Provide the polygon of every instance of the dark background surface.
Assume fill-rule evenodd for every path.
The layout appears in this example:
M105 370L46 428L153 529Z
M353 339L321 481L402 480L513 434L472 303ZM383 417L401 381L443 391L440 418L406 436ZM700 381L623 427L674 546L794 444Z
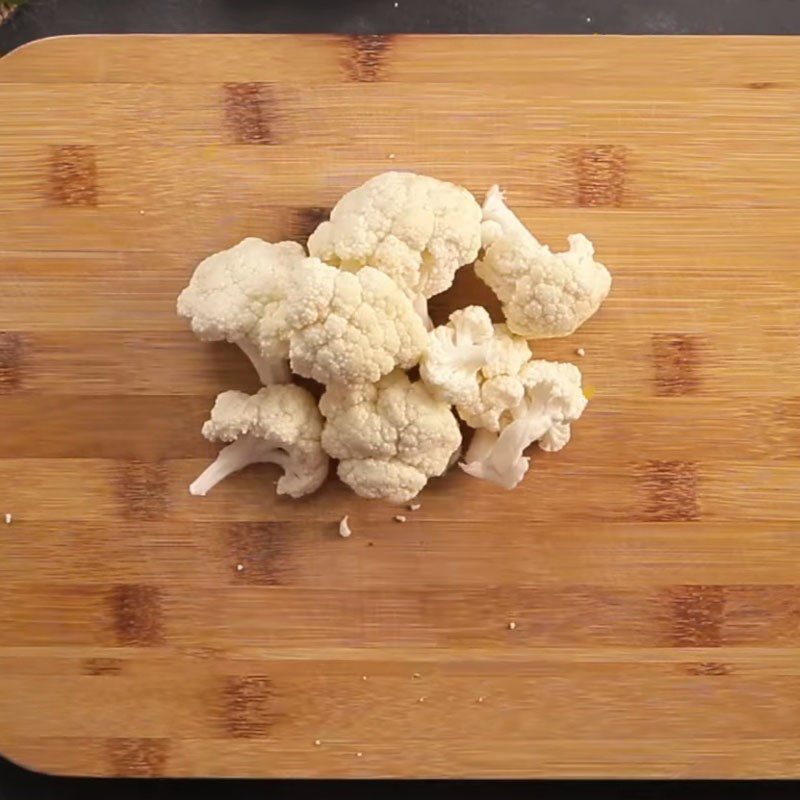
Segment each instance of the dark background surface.
M448 33L800 34L800 0L395 0L364 0L30 0L0 31L0 54L28 41L54 35L88 33L182 32L223 33L249 32ZM635 782L594 785L545 782L526 787L516 782L498 785L418 783L412 786L382 783L205 781L99 781L52 778L34 775L0 759L0 800L85 798L218 798L335 798L340 794L355 798L379 798L411 791L415 796L458 797L480 794L536 795L540 798L575 796L597 800L615 797L659 798L676 797L697 792L705 797L798 796L798 786L787 783L678 786L662 782Z
M800 34L800 0L395 0L369 0L30 0L0 32L0 52L5 52L26 41L59 34L150 32L322 32L367 33L408 32L509 33L748 34Z

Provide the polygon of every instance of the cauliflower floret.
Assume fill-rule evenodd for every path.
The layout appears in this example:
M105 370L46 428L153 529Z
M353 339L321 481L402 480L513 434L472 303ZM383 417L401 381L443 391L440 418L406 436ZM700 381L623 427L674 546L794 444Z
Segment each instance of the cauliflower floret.
M323 263L315 258L308 258L303 264L292 283L285 305L285 320L290 333L289 353L292 371L325 384L333 382L356 383L374 383L397 367L409 368L417 364L426 341L424 325L413 309L410 301L387 275L371 267L365 267L354 273L341 270Z
M492 343L494 328L488 312L482 306L469 306L451 313L448 323L437 327L428 334L428 342L420 362L420 376L436 395L449 404L458 405L469 405L477 402L480 394L479 375L482 368L486 365Z
M610 291L612 277L604 265L594 260L593 244L582 233L568 236L569 250L561 253L552 253L548 247L540 244L506 205L499 187L495 186L488 191L483 207L482 239L484 255L475 265L476 274L499 296L510 331L527 338L549 338L569 335L595 313Z
M283 468L284 473L277 483L277 493L297 498L315 492L324 481L328 471L329 460L321 445L322 419L313 396L299 385L270 385L251 396L239 391L226 391L217 397L209 419L203 424L202 433L208 440L233 442L222 449L217 458L190 486L191 495L204 495L218 483L231 474L253 463L275 463Z
M505 324L493 325L486 309L478 306L471 306L451 314L448 324L436 328L429 334L427 347L420 362L420 375L436 396L457 407L458 415L471 427L499 430L501 418L522 401L525 390L519 374L523 366L532 357L527 341L511 334Z
M499 431L504 421L508 421L511 410L517 407L523 401L525 390L519 375L502 375L484 380L480 383L480 391L478 399L469 405L461 405L457 407L458 414L465 423L470 427L478 429L486 429L495 432Z
M329 220L320 224L308 240L309 254L349 271L369 264L388 274L406 292L430 329L427 311L427 299L448 289L452 285L457 269L476 260L480 247L481 209L471 193L462 187L426 176L403 172L388 172L374 177L346 194L333 209Z
M457 406L458 414L467 425L474 428L485 428L491 431L498 431L503 421L507 421L510 412L522 402L526 391L520 375L523 366L530 361L532 354L527 342L523 339L512 334L505 324L496 324L488 358L479 374L479 393L474 402Z
M537 440L544 451L556 451L566 445L570 437L570 424L581 416L588 402L581 389L581 373L574 364L532 360L520 371L520 378L525 390L524 400L512 411L512 419L505 422L499 435L488 430L479 430L473 438L461 468L470 475L491 481L507 489L513 489L525 475L529 466L529 458L523 456L524 449Z
M227 341L238 345L251 360L264 384L287 383L290 379L287 363L288 353L288 335L284 322L283 303L292 273L305 257L303 246L291 241L271 244L256 238L247 238L230 249L213 254L200 263L187 286L178 297L177 314L190 319L193 332L204 341Z
M517 375L525 364L531 359L531 350L526 340L513 334L506 324L495 324L488 358L481 370L483 376L488 379L510 375Z
M348 385L336 384L329 386L320 401L320 409L326 420L322 435L322 444L329 456L339 459L338 476L360 496L385 499L397 503L408 502L423 489L430 477L442 475L450 465L462 442L457 420L447 405L433 397L422 382L412 383L406 374L398 370L385 377L377 384Z

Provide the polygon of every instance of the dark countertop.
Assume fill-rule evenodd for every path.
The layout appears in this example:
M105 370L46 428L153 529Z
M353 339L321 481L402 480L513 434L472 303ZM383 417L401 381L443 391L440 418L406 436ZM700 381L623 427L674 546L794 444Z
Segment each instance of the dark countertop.
M151 32L320 32L367 33L408 32L489 33L536 33L719 34L800 34L800 2L796 0L31 0L0 31L0 52L6 52L27 41L57 34Z
M0 29L0 54L31 40L60 34L159 32L180 33L293 32L382 33L396 32L488 33L753 34L800 34L800 0L32 0ZM340 791L352 796L373 797L392 793L388 785L363 782L358 784L225 781L150 781L146 787L134 781L66 780L33 775L0 759L0 800L98 797L133 798L224 797L228 800L239 798L335 796ZM540 798L588 794L594 799L625 796L619 787L607 783L590 787L538 782L534 790ZM676 797L688 787L662 782L628 782L630 796L645 798ZM415 784L414 793L463 796L465 785ZM773 796L781 790L795 791L790 784L760 785L759 796ZM723 790L729 798L737 795L734 784ZM505 787L522 789L516 782Z

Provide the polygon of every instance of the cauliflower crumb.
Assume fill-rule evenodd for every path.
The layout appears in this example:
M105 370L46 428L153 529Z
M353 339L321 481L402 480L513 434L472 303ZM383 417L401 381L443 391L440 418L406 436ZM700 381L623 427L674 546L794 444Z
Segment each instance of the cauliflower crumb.
M395 153L390 153L388 156L389 160L394 160L396 157Z
M425 698L426 697L422 696L418 698L418 702L420 703L424 703L425 702Z
M421 678L421 674L417 672L416 672L412 674L412 679L419 679Z
M407 518L403 515L395 515L393 519L399 523L405 523Z
M483 703L485 698L483 696L479 696L477 699L478 704L479 703Z
M417 503L411 503L413 504L409 504L408 508L412 511L416 511L420 509L421 508L421 504Z
M236 565L236 571L240 572L244 570L244 565L240 563Z
M362 675L361 679L363 680L361 681L367 681L367 677L366 675Z
M350 537L352 532L348 522L349 515L345 515L341 520L339 524L339 534L342 538L346 538Z
M517 626L516 627L516 622L512 621L508 623L508 629L511 630L515 630Z
M6 513L5 516L5 523L9 526L12 522L13 518L11 513Z
M356 756L360 758L361 757L363 756L363 753L360 751L359 750L356 754Z
M314 745L316 746L320 746L321 744L321 740L317 739L314 741Z
M582 347L580 347L575 350L576 354L580 357L584 357L586 354L586 350Z

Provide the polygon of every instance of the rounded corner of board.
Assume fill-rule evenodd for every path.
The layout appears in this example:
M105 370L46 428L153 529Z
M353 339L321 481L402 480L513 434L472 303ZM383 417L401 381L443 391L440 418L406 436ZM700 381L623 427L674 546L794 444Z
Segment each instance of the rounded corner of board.
M16 79L25 78L24 73L20 70L32 59L40 58L40 51L49 51L50 49L62 47L67 42L77 44L93 36L89 34L81 34L73 35L65 34L35 39L21 44L0 57L0 81L6 80L10 77ZM11 76L7 73L11 70Z
M0 759L8 762L15 771L25 773L34 776L40 776L53 778L70 777L75 777L78 773L75 774L50 768L45 764L38 764L27 755L15 752L13 746L10 747L3 743L0 743Z

